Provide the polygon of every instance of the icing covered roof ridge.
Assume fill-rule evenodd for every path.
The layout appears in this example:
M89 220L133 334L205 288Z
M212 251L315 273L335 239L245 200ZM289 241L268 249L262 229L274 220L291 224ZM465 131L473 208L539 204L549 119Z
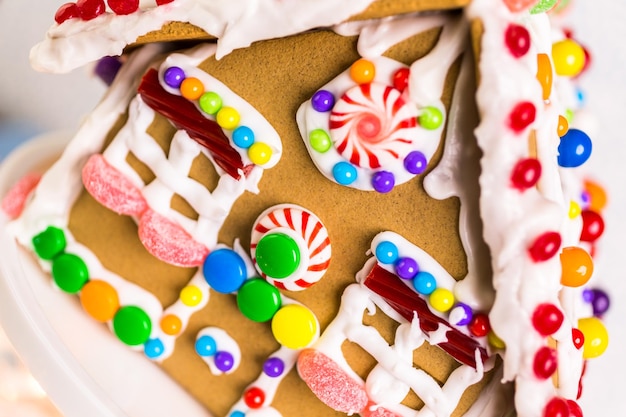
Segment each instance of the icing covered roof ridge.
M38 71L64 73L106 56L121 55L127 46L138 41L142 43L176 39L205 38L209 35L218 38L217 59L221 58L236 49L246 47L256 41L287 36L315 28L332 26L351 19L368 19L419 11L449 9L465 5L468 0L353 0L338 3L334 0L303 0L297 1L259 0L143 0L135 9L113 10L102 0L89 1L89 10L82 9L75 3L67 3L60 7L55 16L55 22L48 31L45 39L31 50L31 64ZM177 25L172 29L168 26L173 23Z

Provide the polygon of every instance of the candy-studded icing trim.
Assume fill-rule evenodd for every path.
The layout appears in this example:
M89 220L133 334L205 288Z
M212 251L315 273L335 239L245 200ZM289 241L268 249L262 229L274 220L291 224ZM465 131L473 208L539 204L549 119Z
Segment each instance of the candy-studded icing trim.
M159 71L159 77L162 87L171 94L183 97L196 107L202 117L217 124L229 142L229 147L238 152L245 166L251 164L260 166L265 169L273 167L280 159L282 152L282 145L278 134L262 115L248 103L231 91L228 87L212 76L192 65L173 64L175 58L170 57L161 67Z
M389 58L379 57L374 59L359 59L350 68L322 87L298 111L298 123L302 137L312 159L323 175L341 185L384 193L420 174L424 171L438 144L441 135L445 111L438 102L428 106L420 107L409 99L407 91L410 68Z
M495 263L493 282L497 297L489 315L491 324L506 347L501 351L504 362L504 380L514 380L516 385L516 410L518 415L556 416L563 411L568 416L570 408L567 397L578 410L579 383L586 354L581 349L579 329L588 323L586 313L575 305L593 271L593 262L580 237L581 180L571 170L583 164L591 155L591 141L586 134L570 126L580 102L570 80L585 68L585 50L566 36L556 36L543 12L553 7L555 3L506 0L499 7L500 19L494 18L493 2L476 0L469 9L469 15L483 22L480 69L481 77L491 81L479 85L477 99L482 120L475 133L483 153L481 181L481 213L484 220L484 235ZM603 325L594 322L586 332L599 334L599 345L607 347ZM500 91L496 85L519 84L519 89ZM494 95L506 111L492 107ZM543 401L530 403L526 399L531 395ZM536 4L530 15L520 12Z

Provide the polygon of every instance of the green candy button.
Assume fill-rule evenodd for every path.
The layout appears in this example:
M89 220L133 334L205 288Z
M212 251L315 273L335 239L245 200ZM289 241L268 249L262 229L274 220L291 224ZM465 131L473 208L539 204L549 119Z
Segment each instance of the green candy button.
M87 266L81 258L73 254L63 253L54 258L52 265L52 276L54 281L59 288L67 293L74 294L80 291L89 278Z
M256 322L265 322L271 319L281 306L281 297L277 288L261 278L254 278L247 281L242 285L237 294L237 303L240 310L247 318Z
M272 233L266 235L258 242L255 255L257 264L263 273L272 278L277 279L281 279L287 277L295 272L300 263L300 252L296 241L287 235L282 233Z
M66 239L63 230L53 226L49 226L46 230L33 237L32 242L35 252L41 259L50 260L60 253L63 252L66 246Z
M113 330L117 337L125 344L131 346L136 346L145 343L149 338L151 331L151 320L145 311L138 307L134 306L124 306L118 310L113 319Z
M418 119L420 126L428 130L434 130L440 127L443 121L443 115L441 111L437 108L432 106L427 106L421 110L421 113Z

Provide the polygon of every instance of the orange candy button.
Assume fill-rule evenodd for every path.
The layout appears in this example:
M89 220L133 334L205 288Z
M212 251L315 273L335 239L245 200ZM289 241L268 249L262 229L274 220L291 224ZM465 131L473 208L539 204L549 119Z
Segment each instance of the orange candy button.
M578 247L567 247L562 250L560 257L562 268L561 284L570 287L578 287L584 285L591 277L594 267L591 256L583 249Z
M551 94L552 88L553 78L553 74L552 67L549 56L545 54L537 54L537 72L536 77L540 84L542 88L542 96L543 100L548 100Z
M375 74L375 67L374 63L368 60L364 59L360 59L351 65L350 71L350 75L354 82L358 84L365 84L370 83L374 80Z
M119 301L117 291L107 282L99 280L92 280L85 284L80 293L80 301L85 311L96 320L103 322L111 320L119 308Z
M584 183L584 190L588 193L590 200L590 204L589 209L591 209L599 214L606 205L607 201L607 196L606 192L603 187L595 182L587 179Z
M568 132L569 128L569 124L567 118L561 115L559 115L558 120L557 133L559 137L563 136Z
M177 316L171 314L163 316L161 320L160 325L161 329L165 334L170 335L177 335L181 331L182 327L182 323L181 319Z
M204 91L204 86L202 82L198 79L193 77L187 77L181 84L180 89L181 95L185 98L189 100L197 100L203 95Z

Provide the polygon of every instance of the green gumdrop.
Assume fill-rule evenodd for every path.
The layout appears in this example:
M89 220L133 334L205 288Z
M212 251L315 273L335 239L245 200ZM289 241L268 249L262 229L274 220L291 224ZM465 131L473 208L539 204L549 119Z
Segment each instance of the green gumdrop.
M35 253L42 259L47 260L51 260L60 253L63 252L66 246L66 239L63 230L53 226L49 226L46 230L33 237L32 242Z
M152 326L151 321L147 313L139 307L133 306L124 306L118 310L114 317L112 322L114 332L121 341L127 345L132 346L140 345L146 342L149 338Z
M62 290L70 294L74 294L80 291L89 278L88 270L86 265L82 259L74 254L62 253L54 258L52 265L52 276L57 286Z
M247 318L256 322L265 322L270 320L278 310L282 303L280 293L277 288L261 278L254 278L245 282L238 291L237 296L237 302L239 309Z

